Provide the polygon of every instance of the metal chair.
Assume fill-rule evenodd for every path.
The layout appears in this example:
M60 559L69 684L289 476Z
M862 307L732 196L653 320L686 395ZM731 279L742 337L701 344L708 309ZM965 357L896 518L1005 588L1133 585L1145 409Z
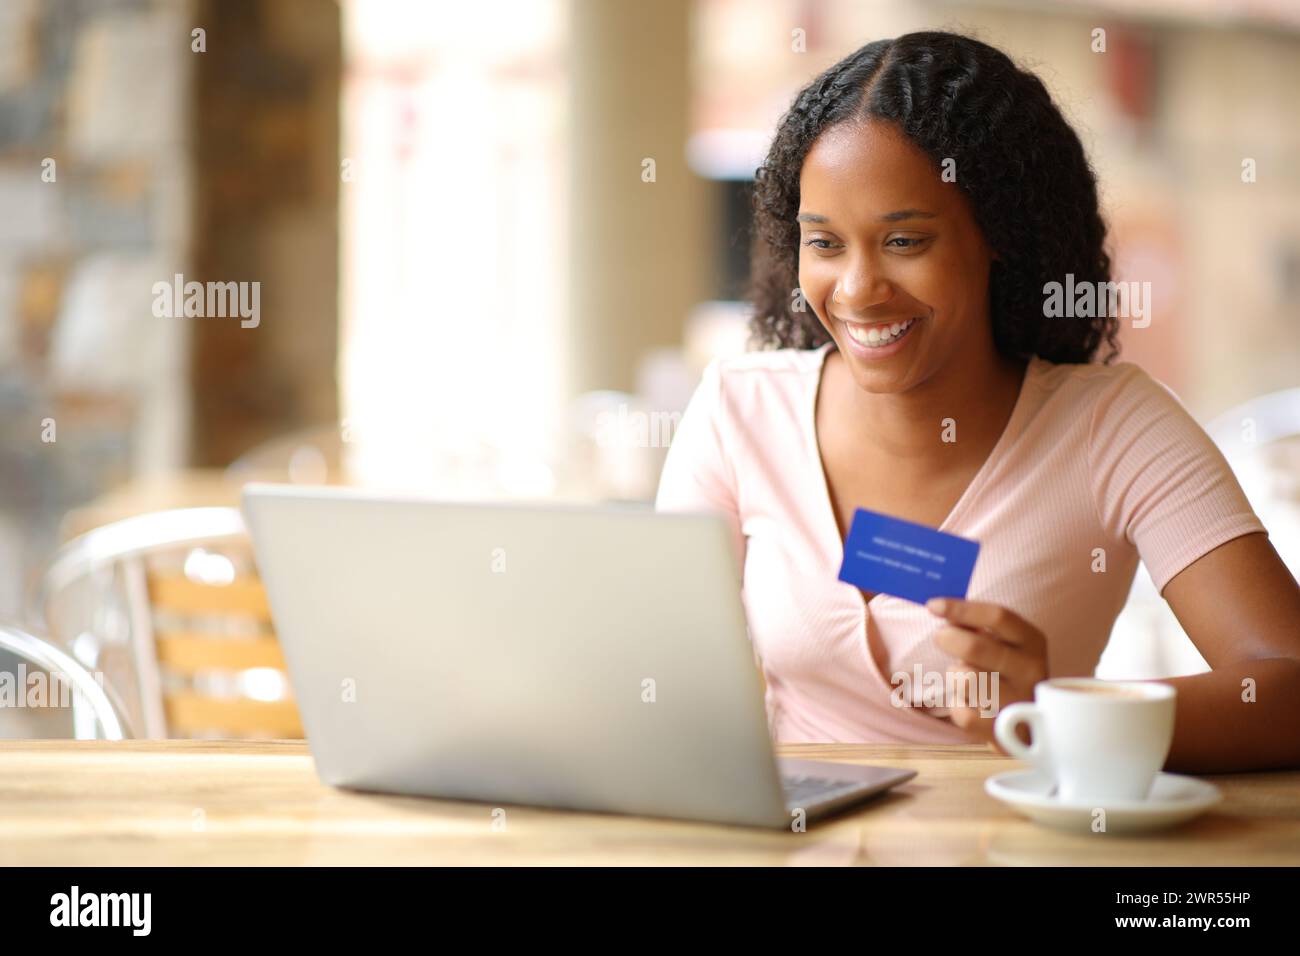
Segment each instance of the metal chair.
M0 624L0 651L21 662L33 664L51 676L51 688L67 699L72 716L73 736L77 739L123 740L126 735L122 719L108 692L89 671L64 651L38 636L13 626ZM24 691L26 682L14 680L20 692Z
M1300 435L1300 388L1292 388L1257 397L1247 401L1214 418L1205 426L1207 433L1230 460L1253 454L1261 446L1284 439ZM1248 421L1250 425L1249 430L1245 427Z
M104 673L109 683L120 690L131 729L140 737L302 737L301 723L289 689L283 656L271 630L269 606L255 567L241 512L231 507L203 507L139 515L90 531L63 547L46 573L39 603L50 635L84 666Z

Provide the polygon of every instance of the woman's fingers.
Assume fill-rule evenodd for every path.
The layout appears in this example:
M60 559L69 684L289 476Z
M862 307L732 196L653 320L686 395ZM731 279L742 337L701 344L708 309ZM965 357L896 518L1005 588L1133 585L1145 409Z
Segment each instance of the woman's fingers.
M1006 679L1036 683L1048 676L1046 637L1039 629L1014 612L997 604L943 598L942 610L930 609L948 623L936 634L936 641L942 649L963 661L982 669L999 672Z
M994 603L973 601L953 598L934 599L926 605L928 609L951 624L990 631L1007 643L1024 648L1032 653L1045 650L1045 638L1040 630L1010 609Z
M1009 683L1032 690L1033 685L1047 677L1046 659L1021 648L1009 645L990 634L945 625L936 635L935 640L940 649L957 659L962 669L996 673L1000 682Z
M936 645L957 660L947 668L952 695L950 719L955 724L985 739L992 739L992 718L1004 706L1014 701L1032 699L1034 684L1048 676L1046 638L1039 629L1009 609L996 604L943 598L943 607L927 606L947 622L936 634Z
M1027 669L1028 658L1016 648L989 634L958 627L944 626L935 634L935 640L940 649L975 669L1001 673L1007 675Z
M991 693L993 687L986 685L982 690L976 681L967 676L968 672L963 672L959 665L953 665L948 669L954 690L954 704L948 715L950 721L955 725L974 734L978 740L991 740L993 723L998 710L998 693Z

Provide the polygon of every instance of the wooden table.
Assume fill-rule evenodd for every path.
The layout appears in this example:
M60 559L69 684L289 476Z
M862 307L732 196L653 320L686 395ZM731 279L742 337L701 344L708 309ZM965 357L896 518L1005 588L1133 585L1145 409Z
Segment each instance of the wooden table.
M1226 799L1214 810L1180 828L1151 836L1074 835L1041 828L1014 814L982 791L985 778L1019 764L981 746L786 745L778 749L785 755L914 768L919 775L881 799L801 833L514 807L506 808L504 828L494 828L491 805L348 792L320 785L304 742L247 743L184 741L130 742L0 741L0 864L116 865L579 864L974 865L1294 865L1300 862L1300 771L1216 776Z

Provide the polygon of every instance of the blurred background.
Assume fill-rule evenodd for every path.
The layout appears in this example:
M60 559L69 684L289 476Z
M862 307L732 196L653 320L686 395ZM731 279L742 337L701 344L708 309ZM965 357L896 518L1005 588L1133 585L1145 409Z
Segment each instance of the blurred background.
M0 618L45 633L89 668L109 673L136 732L222 732L220 701L253 701L226 731L289 733L293 718L254 572L234 530L213 511L146 526L129 519L179 509L232 507L246 479L358 483L451 496L650 501L675 423L709 358L744 351L749 184L778 119L802 84L864 42L919 29L959 29L1000 47L1042 77L1079 131L1099 173L1119 275L1153 284L1152 324L1124 330L1122 355L1170 386L1221 443L1290 568L1300 568L1300 323L1295 304L1300 287L1300 6L1285 0L1110 0L1106 2L926 2L922 0L475 0L4 0L0 19ZM1205 668L1141 570L1100 676L1166 676ZM158 316L155 282L257 283L260 311L255 324L227 316Z

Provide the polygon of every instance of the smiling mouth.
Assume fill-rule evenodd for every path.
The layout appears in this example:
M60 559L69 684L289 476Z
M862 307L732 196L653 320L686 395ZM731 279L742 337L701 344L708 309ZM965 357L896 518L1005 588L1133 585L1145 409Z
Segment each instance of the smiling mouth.
M918 316L902 321L869 325L841 321L848 335L857 343L867 348L881 348L900 340L919 320Z

